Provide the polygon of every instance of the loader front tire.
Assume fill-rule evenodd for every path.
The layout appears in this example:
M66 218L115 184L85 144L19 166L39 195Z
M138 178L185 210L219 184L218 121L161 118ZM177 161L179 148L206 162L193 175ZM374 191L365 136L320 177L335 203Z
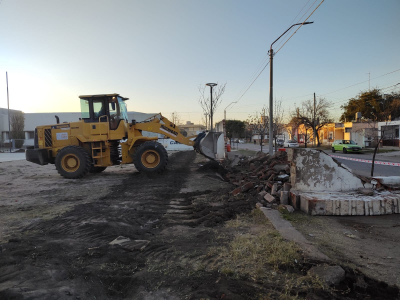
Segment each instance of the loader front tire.
M65 178L70 179L74 179L81 178L86 175L89 171L92 163L89 154L82 148L78 146L66 146L59 151L56 157L55 162L56 168L59 174Z
M147 141L140 145L136 150L133 156L133 162L136 168L140 172L161 172L165 169L168 162L168 156L167 152L164 147L160 143L153 141Z

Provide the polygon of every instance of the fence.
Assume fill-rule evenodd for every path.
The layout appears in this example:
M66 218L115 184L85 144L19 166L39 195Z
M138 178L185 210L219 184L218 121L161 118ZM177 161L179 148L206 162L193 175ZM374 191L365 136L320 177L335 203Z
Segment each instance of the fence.
M0 152L15 152L22 149L23 150L25 150L27 146L33 146L33 139L13 139L9 140L0 140Z

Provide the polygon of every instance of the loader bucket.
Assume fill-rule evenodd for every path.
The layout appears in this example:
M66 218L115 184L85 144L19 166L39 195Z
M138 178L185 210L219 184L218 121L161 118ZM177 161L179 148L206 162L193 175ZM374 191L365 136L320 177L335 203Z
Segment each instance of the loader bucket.
M203 132L198 135L195 140L195 145L194 147L197 152L213 160L225 158L225 149L224 134L221 132Z

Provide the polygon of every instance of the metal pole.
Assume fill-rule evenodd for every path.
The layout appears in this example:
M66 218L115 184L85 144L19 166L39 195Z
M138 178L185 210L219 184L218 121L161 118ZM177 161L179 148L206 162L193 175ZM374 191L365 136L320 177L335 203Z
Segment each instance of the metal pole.
M270 52L270 88L269 107L269 112L270 110L269 119L269 155L273 155L273 143L272 139L273 133L273 50L271 45Z
M313 142L315 148L316 132L316 97L314 92L314 107L313 122L314 127L313 129L314 133Z
M235 102L231 102L224 110L224 118L226 121L226 112L227 108L231 106L233 104L237 103L237 101L233 101Z
M10 152L11 154L12 146L11 139L10 118L9 101L9 97L8 80L8 74L6 71L6 75L7 91L7 96L8 112L8 119L9 133L8 137L10 145Z
M275 42L276 42L284 35L294 26L311 24L314 22L304 22L302 23L298 23L291 26L280 36L271 44L270 49L270 97L269 101L270 109L270 117L269 115L270 120L269 125L269 154L272 155L273 151L273 145L272 141L273 129L272 130L273 122L273 93L273 51L272 47Z
M213 104L212 93L213 87L211 84L210 89L211 104L210 111L210 132L213 132Z
M211 103L210 110L210 132L213 132L213 100L212 96L213 94L212 90L213 92L213 87L217 85L216 83L208 83L205 85L210 86L210 92L211 100L210 98Z

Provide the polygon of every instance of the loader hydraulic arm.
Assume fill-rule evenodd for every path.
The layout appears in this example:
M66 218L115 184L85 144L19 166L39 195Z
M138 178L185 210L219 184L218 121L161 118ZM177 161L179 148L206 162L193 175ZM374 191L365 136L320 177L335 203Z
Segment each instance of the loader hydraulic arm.
M190 146L195 146L195 141L189 139L196 136L186 137L180 133L179 127L170 121L160 113L147 119L140 123L135 123L135 129L156 133L162 134L182 144Z

